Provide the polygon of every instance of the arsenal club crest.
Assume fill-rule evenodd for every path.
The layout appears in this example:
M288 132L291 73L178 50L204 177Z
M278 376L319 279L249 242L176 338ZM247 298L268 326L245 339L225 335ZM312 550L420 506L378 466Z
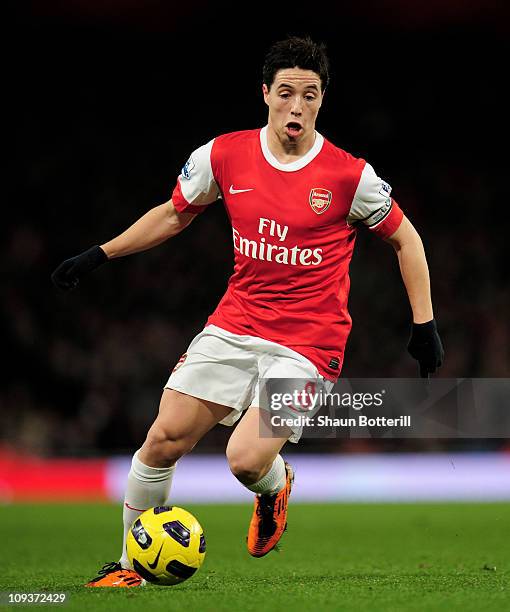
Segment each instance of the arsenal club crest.
M309 202L311 207L316 214L321 214L325 212L329 207L331 203L332 199L332 192L326 189L320 188L314 188L310 190Z

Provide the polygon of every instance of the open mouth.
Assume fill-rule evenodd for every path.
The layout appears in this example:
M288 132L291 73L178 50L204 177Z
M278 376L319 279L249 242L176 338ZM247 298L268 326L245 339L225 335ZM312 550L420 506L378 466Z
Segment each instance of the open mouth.
M297 122L288 122L285 127L287 134L291 137L295 137L299 135L303 130L302 125Z

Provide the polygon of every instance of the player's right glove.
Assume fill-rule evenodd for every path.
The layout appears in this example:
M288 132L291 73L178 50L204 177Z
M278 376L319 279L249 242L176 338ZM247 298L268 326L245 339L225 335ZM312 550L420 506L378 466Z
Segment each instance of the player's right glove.
M442 365L444 358L444 351L441 340L438 333L435 318L430 321L420 324L413 323L411 337L408 346L408 350L412 357L419 362L420 374L421 378L428 378L429 374L435 372L437 368Z
M51 276L52 281L57 288L67 291L73 289L78 285L81 278L97 268L108 260L107 254L97 245L84 252L61 263L54 271Z

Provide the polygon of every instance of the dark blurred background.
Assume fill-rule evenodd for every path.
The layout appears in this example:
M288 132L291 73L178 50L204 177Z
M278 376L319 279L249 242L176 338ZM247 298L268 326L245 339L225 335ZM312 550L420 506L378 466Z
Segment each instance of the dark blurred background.
M7 69L10 126L15 137L3 213L1 252L3 329L2 420L0 444L41 455L85 455L132 451L140 445L155 415L161 391L171 369L220 299L232 269L231 233L220 201L179 236L154 250L108 264L86 279L74 293L60 294L50 284L50 273L62 260L118 234L151 207L169 199L178 173L192 151L220 133L264 126L268 117L261 93L261 67L268 45L289 34L307 34L327 44L332 66L331 79L317 128L331 142L369 161L392 186L395 197L424 238L431 272L435 313L446 350L446 360L439 377L506 377L510 375L507 219L506 193L508 97L508 9L496 1L433 0L426 3L392 0L358 3L286 3L261 5L119 0L41 1L19 3L10 33ZM352 264L350 308L354 323L346 354L344 377L415 377L416 365L406 352L411 316L392 248L361 230ZM301 448L328 451L425 449L446 447L447 441L304 441ZM218 426L196 450L222 449L230 431ZM505 446L496 439L486 446Z

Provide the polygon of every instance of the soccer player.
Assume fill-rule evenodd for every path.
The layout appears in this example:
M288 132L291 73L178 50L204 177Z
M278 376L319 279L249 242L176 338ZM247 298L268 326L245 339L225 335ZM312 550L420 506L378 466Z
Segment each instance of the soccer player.
M328 61L324 47L308 38L292 37L274 44L264 60L262 94L269 111L266 127L220 135L193 152L183 168L170 200L152 209L116 238L63 262L51 276L57 287L66 290L76 287L83 276L109 260L149 249L178 234L220 197L231 222L235 265L225 295L173 370L163 392L159 412L141 448L134 454L127 482L123 512L124 539L120 561L107 564L89 586L137 586L142 577L130 568L125 547L126 535L133 521L146 509L167 502L176 463L217 423L232 425L242 416L228 443L226 452L231 471L239 482L255 494L255 506L249 527L247 543L250 555L261 557L273 549L286 529L288 500L293 481L293 471L279 453L287 441L298 442L300 429L287 428L281 437L259 437L258 380L275 378L312 379L329 389L340 374L351 321L347 308L349 285L348 270L357 230L361 224L391 244L396 251L413 316L412 333L408 348L425 377L442 364L443 351L433 315L428 268L420 236L392 197L390 185L379 177L370 164L333 145L314 128L328 82Z

